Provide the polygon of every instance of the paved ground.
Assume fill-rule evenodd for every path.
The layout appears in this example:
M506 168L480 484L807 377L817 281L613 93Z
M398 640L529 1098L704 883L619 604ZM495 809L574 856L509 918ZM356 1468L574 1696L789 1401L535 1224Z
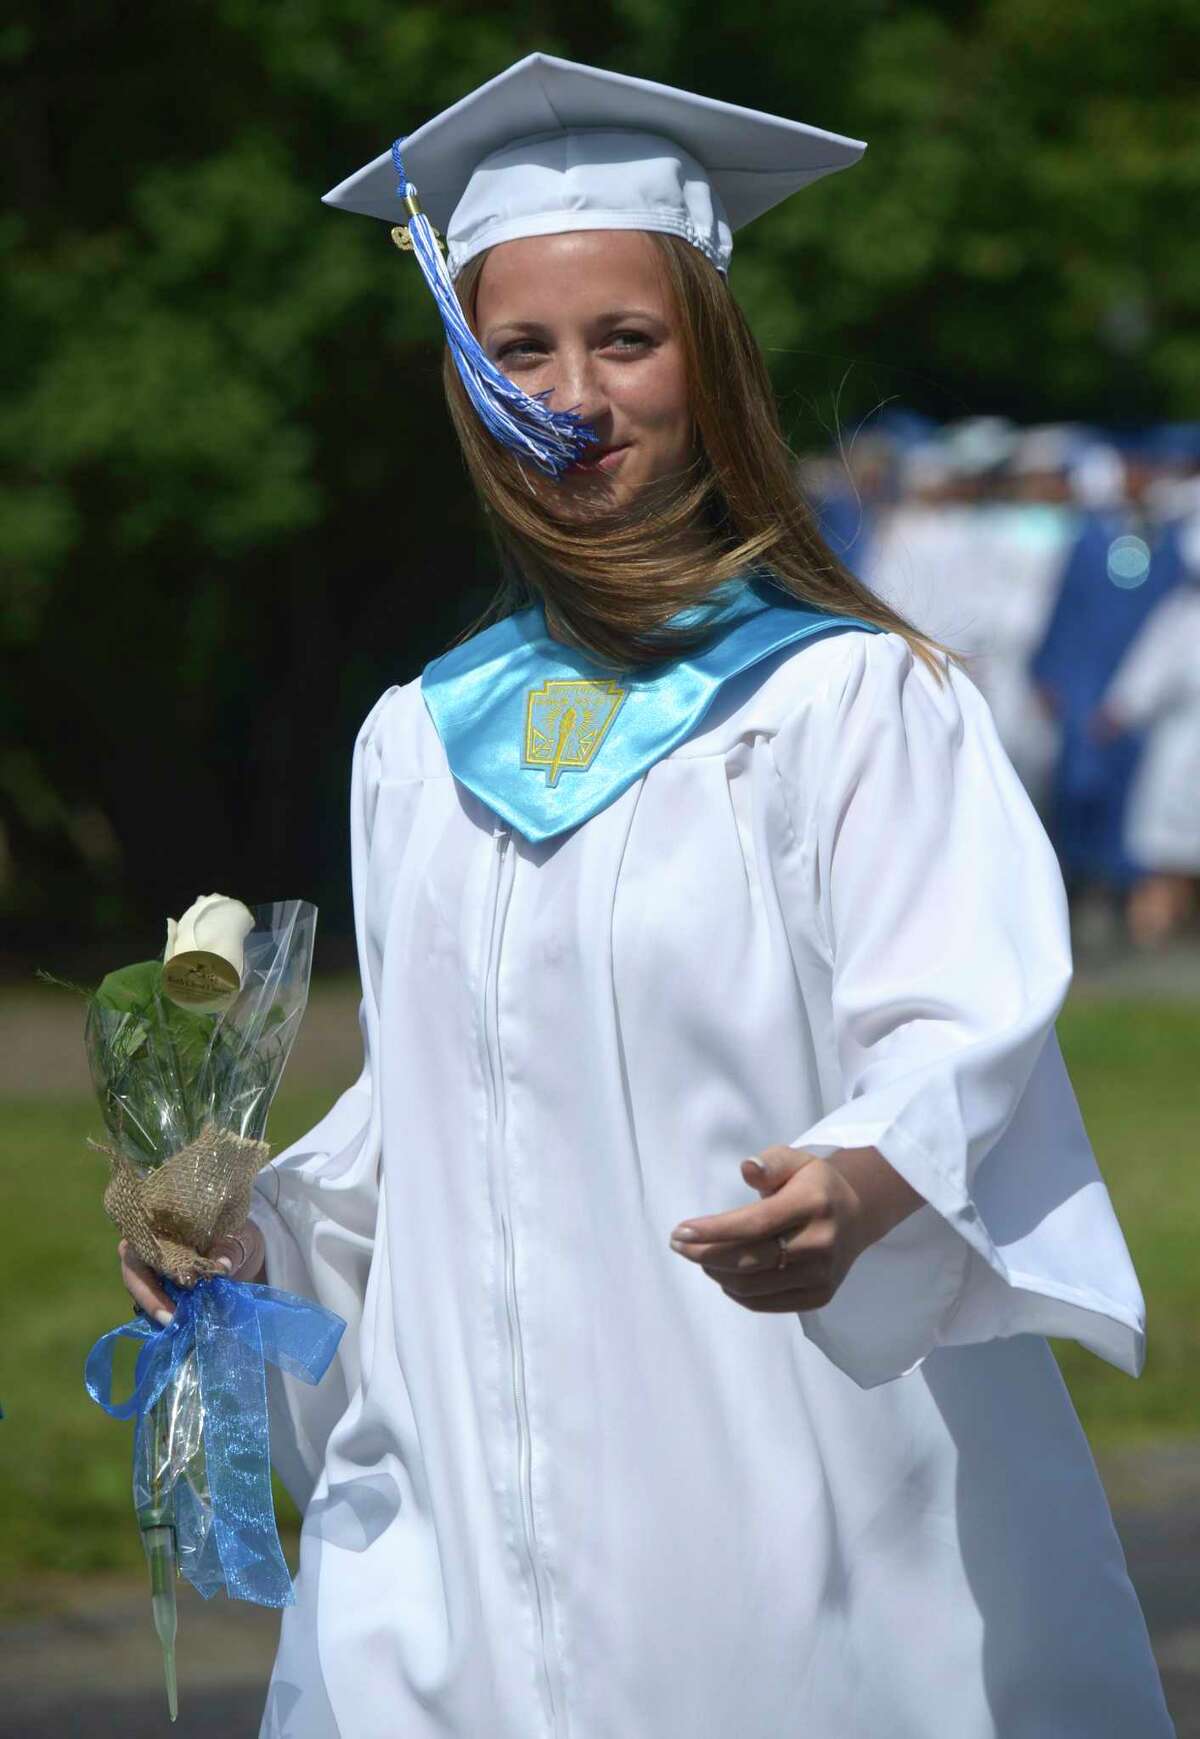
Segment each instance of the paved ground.
M179 1637L177 1647L180 1717L173 1728L167 1715L159 1652L141 1584L94 1582L83 1597L64 1604L60 1611L24 1618L0 1619L0 1737L7 1739L157 1739L170 1732L182 1739L203 1735L210 1739L255 1739L278 1631L278 1614L215 1597L207 1604L185 1584L179 1584Z
M1200 1739L1200 1440L1184 1440L1141 1450L1126 1450L1098 1458L1133 1581L1141 1601L1179 1739Z
M181 1714L174 1730L166 1719L158 1656L142 1588L124 1582L114 1585L90 1584L87 1599L63 1597L58 1610L0 1620L0 1739L160 1739L169 1731L179 1739L255 1739L277 1633L278 1616L216 1598L207 1604L181 1584L179 1660ZM1200 1441L1187 1442L1101 1457L1101 1464L1134 1581L1149 1627L1179 1739L1200 1739Z
M44 1096L50 1093L87 1098L93 1090L83 1043L83 1003L80 997L55 986L11 980L0 986L0 1096ZM296 1039L285 1079L323 1085L334 1091L354 1081L361 1065L361 1042L357 1016L359 989L353 978L317 981Z

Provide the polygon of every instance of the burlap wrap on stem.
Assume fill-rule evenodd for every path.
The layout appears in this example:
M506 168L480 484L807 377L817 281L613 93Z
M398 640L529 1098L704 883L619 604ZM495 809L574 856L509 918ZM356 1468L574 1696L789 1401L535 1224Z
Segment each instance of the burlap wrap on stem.
M111 1173L104 1197L104 1209L129 1244L149 1267L188 1288L202 1278L225 1272L207 1253L217 1239L240 1230L248 1217L254 1176L270 1159L269 1143L243 1137L207 1121L197 1138L155 1168L142 1171L115 1149L93 1141L89 1144L109 1157Z

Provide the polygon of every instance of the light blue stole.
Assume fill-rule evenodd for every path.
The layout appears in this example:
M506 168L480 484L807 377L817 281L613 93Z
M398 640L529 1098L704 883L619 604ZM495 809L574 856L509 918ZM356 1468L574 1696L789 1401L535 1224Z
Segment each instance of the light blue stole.
M724 683L790 643L851 629L882 632L876 625L801 604L765 575L730 581L701 606L678 612L671 620L681 626L710 621L714 632L706 644L692 654L617 676L589 655L550 637L540 602L503 620L427 664L421 677L422 694L455 778L532 844L570 830L602 810L698 727Z

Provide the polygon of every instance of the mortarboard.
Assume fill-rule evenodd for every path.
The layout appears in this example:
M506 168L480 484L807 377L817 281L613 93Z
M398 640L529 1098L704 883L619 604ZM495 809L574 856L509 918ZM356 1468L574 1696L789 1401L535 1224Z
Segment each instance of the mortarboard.
M1116 447L1103 439L1093 438L1075 456L1066 468L1072 496L1081 508L1094 512L1101 512L1122 506L1126 499L1127 486L1126 467Z
M459 375L489 432L552 476L558 476L596 435L573 411L550 411L544 394L529 396L497 368L472 335L452 285L465 264L485 248L518 237L587 229L642 229L682 235L721 272L728 272L733 232L815 180L855 163L866 148L862 142L794 121L609 71L534 52L395 143L323 196L326 204L386 221L398 246L412 251L437 303Z
M1019 476L1045 472L1068 472L1089 447L1095 444L1095 438L1086 427L1076 424L1063 423L1034 425L1024 430L1016 444L1009 465L1010 473Z
M980 477L997 468L1010 458L1020 441L1020 434L1008 418L991 415L980 415L961 420L948 426L942 433L947 463L954 474L961 477Z

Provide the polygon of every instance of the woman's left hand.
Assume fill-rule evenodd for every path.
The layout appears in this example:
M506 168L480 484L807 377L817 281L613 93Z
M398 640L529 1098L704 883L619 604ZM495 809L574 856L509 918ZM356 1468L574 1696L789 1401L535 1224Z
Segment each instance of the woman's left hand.
M698 1264L732 1299L753 1311L776 1312L818 1309L830 1302L856 1258L883 1233L873 1226L863 1196L833 1163L790 1147L777 1145L742 1163L743 1174L765 1199L725 1213L687 1220L698 1236L689 1241L679 1240L680 1226L672 1236L670 1247Z

